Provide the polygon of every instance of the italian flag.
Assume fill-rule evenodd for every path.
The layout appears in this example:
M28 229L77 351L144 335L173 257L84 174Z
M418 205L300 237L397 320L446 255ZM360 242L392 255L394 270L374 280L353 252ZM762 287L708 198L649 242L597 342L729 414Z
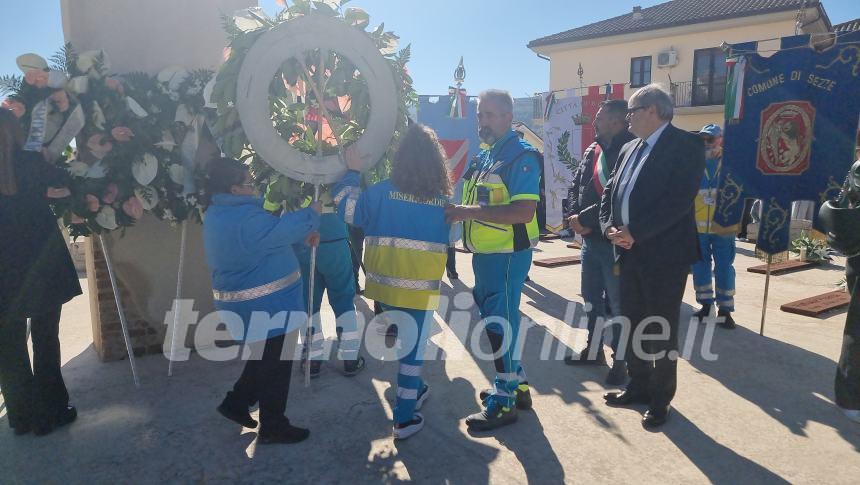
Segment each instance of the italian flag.
M466 117L465 111L466 99L466 90L449 86L450 103L449 116L453 118L461 119Z
M726 85L725 108L725 120L742 119L743 111L743 95L744 77L746 66L746 56L740 56L727 59L728 80Z

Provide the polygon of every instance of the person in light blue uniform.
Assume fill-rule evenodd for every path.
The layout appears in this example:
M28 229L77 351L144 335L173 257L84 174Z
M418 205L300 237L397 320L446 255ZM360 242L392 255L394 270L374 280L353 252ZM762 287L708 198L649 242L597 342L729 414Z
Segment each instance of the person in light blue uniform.
M421 378L424 350L433 312L438 307L441 279L445 270L450 227L445 221L444 210L452 191L443 151L434 132L420 125L412 125L403 137L393 159L391 178L360 191L360 170L363 164L353 149L346 152L349 171L334 190L338 212L348 224L361 228L365 235L364 263L366 271L365 296L380 303L388 320L398 328L399 350L399 364L393 434L395 439L404 439L417 433L424 426L424 418L418 411L429 394L429 387Z
M323 294L327 292L329 303L336 316L336 327L339 341L338 356L344 363L344 376L354 376L365 368L365 359L359 355L360 341L354 299L356 292L349 241L348 227L335 212L330 193L326 190L320 197L322 212L320 219L320 243L317 250L314 282L312 332L309 356L311 378L319 377L323 361L327 358L322 330L320 313ZM307 302L310 283L310 248L305 245L297 245L295 253L300 263L304 283L303 288L305 302ZM270 196L272 186L265 196L264 208L271 212L280 211L282 204L272 200L275 196ZM304 205L310 204L311 200L308 196Z
M493 389L480 394L485 410L467 417L466 423L469 428L477 431L493 429L517 421L517 409L531 409L531 396L519 358L518 336L520 328L519 304L532 259L532 250L539 238L536 209L539 200L540 154L511 129L513 100L508 92L488 89L479 95L478 114L481 140L489 147L480 152L464 176L463 205L451 206L446 210L448 223L463 221L463 243L473 254L473 268L475 275L474 296L486 325L486 332L495 356L496 376Z
M250 416L249 408L259 401L260 417L259 439L261 443L293 443L307 439L309 430L292 426L285 416L292 364L290 349L294 349L298 333L306 323L306 305L302 297L302 280L298 261L293 251L294 244L314 244L318 243L319 205L277 217L265 211L246 166L237 160L222 158L209 162L206 192L211 199L204 216L203 233L206 258L211 274L215 308L235 339L243 342L251 354L240 377L217 409L222 415L245 427L254 428L258 423Z

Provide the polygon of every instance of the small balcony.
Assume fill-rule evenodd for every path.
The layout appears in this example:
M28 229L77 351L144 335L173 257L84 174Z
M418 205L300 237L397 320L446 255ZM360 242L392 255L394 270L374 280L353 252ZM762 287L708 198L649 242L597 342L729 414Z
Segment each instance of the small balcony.
M725 94L725 83L697 84L693 81L687 81L683 82L674 82L670 84L670 93L673 99L675 108L683 108L705 106L716 106L724 104Z

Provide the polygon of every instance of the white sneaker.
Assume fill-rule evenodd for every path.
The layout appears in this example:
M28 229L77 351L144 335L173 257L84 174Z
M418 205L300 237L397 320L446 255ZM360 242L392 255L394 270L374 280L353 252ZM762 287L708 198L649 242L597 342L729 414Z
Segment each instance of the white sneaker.
M393 436L395 440L403 440L408 438L420 431L424 425L423 414L416 412L413 417L412 421L411 421L402 427L393 426Z
M842 409L843 412L847 418L859 424L860 424L860 410L856 410Z
M415 409L417 411L421 410L423 404L429 395L429 385L424 384L417 399Z

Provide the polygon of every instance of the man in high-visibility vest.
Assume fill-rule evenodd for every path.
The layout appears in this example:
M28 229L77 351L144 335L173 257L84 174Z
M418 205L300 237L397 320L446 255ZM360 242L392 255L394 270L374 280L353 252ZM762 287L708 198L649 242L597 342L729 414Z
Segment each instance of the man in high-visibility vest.
M464 245L473 253L473 268L475 275L474 297L486 326L487 335L494 353L496 373L494 388L481 394L485 410L467 417L466 424L472 430L488 430L512 423L517 420L517 409L531 409L531 398L527 382L519 360L518 336L520 328L519 307L522 289L532 261L532 248L537 243L539 235L535 214L539 196L540 153L523 140L511 129L513 100L508 92L490 89L480 94L478 108L480 139L489 147L480 152L464 175L463 205L449 206L445 212L450 223L463 221Z
M695 200L695 215L698 231L701 259L692 266L692 270L697 302L703 306L695 315L699 320L709 316L715 303L718 311L718 325L730 329L736 326L731 314L734 310L735 276L734 262L736 249L735 236L738 226L724 227L713 222L717 199L717 186L722 166L722 130L717 124L707 124L698 132L705 144L706 154L706 165L699 192ZM715 293L714 282L716 283L716 298Z

